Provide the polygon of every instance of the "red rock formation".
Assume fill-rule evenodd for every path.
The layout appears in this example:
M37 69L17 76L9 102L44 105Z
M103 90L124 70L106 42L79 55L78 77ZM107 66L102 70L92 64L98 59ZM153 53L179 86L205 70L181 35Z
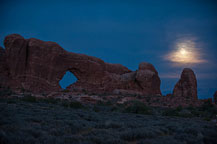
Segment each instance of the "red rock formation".
M197 96L197 82L196 77L194 73L191 69L187 68L185 68L182 73L181 76L180 80L177 82L173 90L173 95L174 97L178 97L184 99L196 100L198 99Z
M143 91L147 92L147 94L152 92L154 91L156 92L155 95L157 94L161 95L161 92L159 86L160 88L160 83L161 83L160 79L158 75L158 73L152 64L146 63L142 62L144 63L140 63L139 68L139 69L136 74L136 80L139 84L139 85L143 90Z
M6 56L5 51L1 46L0 48L0 73L3 74L1 73L6 73L7 72L6 63Z
M5 48L4 50L1 46L0 49L0 87L6 87L9 85L7 84L9 80L8 79L8 69L6 63L6 57Z
M57 91L61 89L59 82L67 71L71 72L78 78L77 82L71 85L66 89L73 90L98 93L111 92L121 90L129 91L131 92L133 91L148 95L161 95L160 86L160 79L157 72L153 66L153 65L146 63L141 63L139 66L139 70L133 72L127 68L119 64L112 64L106 63L100 59L82 54L78 54L66 51L55 42L47 42L32 38L28 39L25 39L21 36L17 34L13 34L6 37L4 41L8 70L9 76L8 77L12 83L8 85L13 86L20 88L24 88L30 90L34 92L51 91Z
M214 95L214 102L217 106L217 90Z
M212 103L212 98L208 98L206 99L201 99L200 102L205 103L213 104Z

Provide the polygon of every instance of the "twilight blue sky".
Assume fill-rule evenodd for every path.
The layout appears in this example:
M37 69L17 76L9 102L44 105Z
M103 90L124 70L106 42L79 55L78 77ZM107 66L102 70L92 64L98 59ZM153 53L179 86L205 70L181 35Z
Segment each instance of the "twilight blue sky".
M162 82L161 89L163 94L171 93L173 88L179 77L181 72L184 67L189 67L193 69L197 77L198 83L198 94L199 98L205 98L212 97L217 87L217 4L214 0L121 0L110 0L106 1L100 0L64 0L57 1L55 0L37 0L33 1L29 0L1 0L0 3L0 46L3 46L4 37L9 34L16 33L20 34L26 38L32 37L47 41L55 41L65 49L72 52L81 53L101 58L105 62L122 64L132 70L136 70L140 62L150 62L155 66L159 73ZM174 52L181 43L188 47L193 45L193 52L196 54L191 56L196 59L197 63L180 64L168 59L168 55ZM69 74L67 79L61 83L63 87L70 82Z

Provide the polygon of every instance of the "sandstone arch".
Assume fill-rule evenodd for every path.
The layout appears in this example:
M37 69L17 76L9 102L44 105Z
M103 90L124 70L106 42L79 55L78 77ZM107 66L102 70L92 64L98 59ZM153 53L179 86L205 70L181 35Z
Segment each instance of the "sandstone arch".
M47 42L36 39L35 38L25 39L21 36L17 34L13 34L6 37L4 41L6 57L6 64L8 67L9 79L8 83L11 87L15 86L17 88L23 87L34 92L47 91L56 91L61 90L59 83L65 72L69 71L75 75L78 79L76 83L68 87L69 90L78 89L84 89L89 92L101 93L104 92L113 92L119 90L139 92L143 94L150 95L161 95L160 86L160 79L156 70L152 64L146 63L140 63L138 71L132 71L122 65L118 64L114 64L106 63L102 60L98 58L81 54L74 53L65 51L61 46L54 42Z

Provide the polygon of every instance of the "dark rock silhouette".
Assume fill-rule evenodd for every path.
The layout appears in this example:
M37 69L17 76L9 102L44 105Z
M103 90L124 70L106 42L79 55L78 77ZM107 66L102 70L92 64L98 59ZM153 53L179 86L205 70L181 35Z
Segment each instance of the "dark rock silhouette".
M6 62L6 57L5 48L4 50L1 46L0 49L0 84L1 88L3 86L9 86L7 85L9 80L8 77L8 68Z
M140 63L139 68L139 69L136 73L136 79L134 79L138 82L142 89L149 93L153 92L151 91L156 91L155 95L156 94L161 94L160 89L159 90L160 84L161 82L159 76L158 78L158 73L152 64L147 63L143 62L144 63Z
M102 60L94 57L65 51L61 46L54 42L47 42L36 39L35 38L25 39L21 36L17 34L13 34L6 37L4 41L5 51L1 48L0 52L3 65L1 65L0 69L8 74L0 74L5 76L9 79L7 84L13 88L23 88L33 92L54 91L62 90L58 83L67 71L69 71L73 73L77 78L77 82L71 85L67 88L71 91L75 90L78 91L100 93L109 92L126 91L144 94L147 95L161 95L160 86L160 79L154 66L148 63L140 63L138 71L132 71L125 67L119 64L112 64L106 63Z
M217 90L214 94L214 102L217 106Z
M104 100L116 100L116 102L121 103L133 100L139 99L147 105L173 107L193 105L194 106L198 106L207 101L211 101L210 99L204 100L198 100L197 95L197 79L192 69L185 68L182 73L180 79L176 84L173 90L173 93L166 96L165 97L161 95L160 87L161 81L155 68L152 64L144 62L140 63L138 70L132 71L120 64L113 64L107 63L98 58L82 54L79 54L65 51L61 46L54 42L47 42L36 39L35 38L25 39L21 36L17 34L13 34L6 37L4 41L5 49L0 47L0 88L5 87L9 87L16 91L28 90L37 95L38 94L46 93L50 97L59 97L66 98L72 95L76 95L73 97L79 101L94 103L103 99L99 95L107 95ZM69 71L77 77L77 81L66 88L67 94L63 92L59 84L66 71ZM217 103L217 92L215 92L214 99L215 103Z
M198 100L197 95L197 82L196 77L193 71L189 68L185 68L182 73L181 76L180 80L177 82L173 90L173 96L178 97L185 99L193 100L195 100L193 101Z

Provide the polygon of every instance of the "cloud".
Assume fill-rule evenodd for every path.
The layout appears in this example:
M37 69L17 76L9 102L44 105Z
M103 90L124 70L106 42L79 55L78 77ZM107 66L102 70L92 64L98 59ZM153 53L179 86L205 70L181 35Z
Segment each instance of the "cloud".
M158 77L165 79L163 78L175 79L180 78L180 74L176 73L163 73L165 74L160 74L160 76Z
M217 74L215 73L198 73L196 76L197 78L202 79L217 79Z
M217 79L217 74L215 73L195 73L197 79ZM181 75L181 73L177 73L179 72L175 73L166 73L160 74L160 78L165 79L165 78L170 79L179 79Z

